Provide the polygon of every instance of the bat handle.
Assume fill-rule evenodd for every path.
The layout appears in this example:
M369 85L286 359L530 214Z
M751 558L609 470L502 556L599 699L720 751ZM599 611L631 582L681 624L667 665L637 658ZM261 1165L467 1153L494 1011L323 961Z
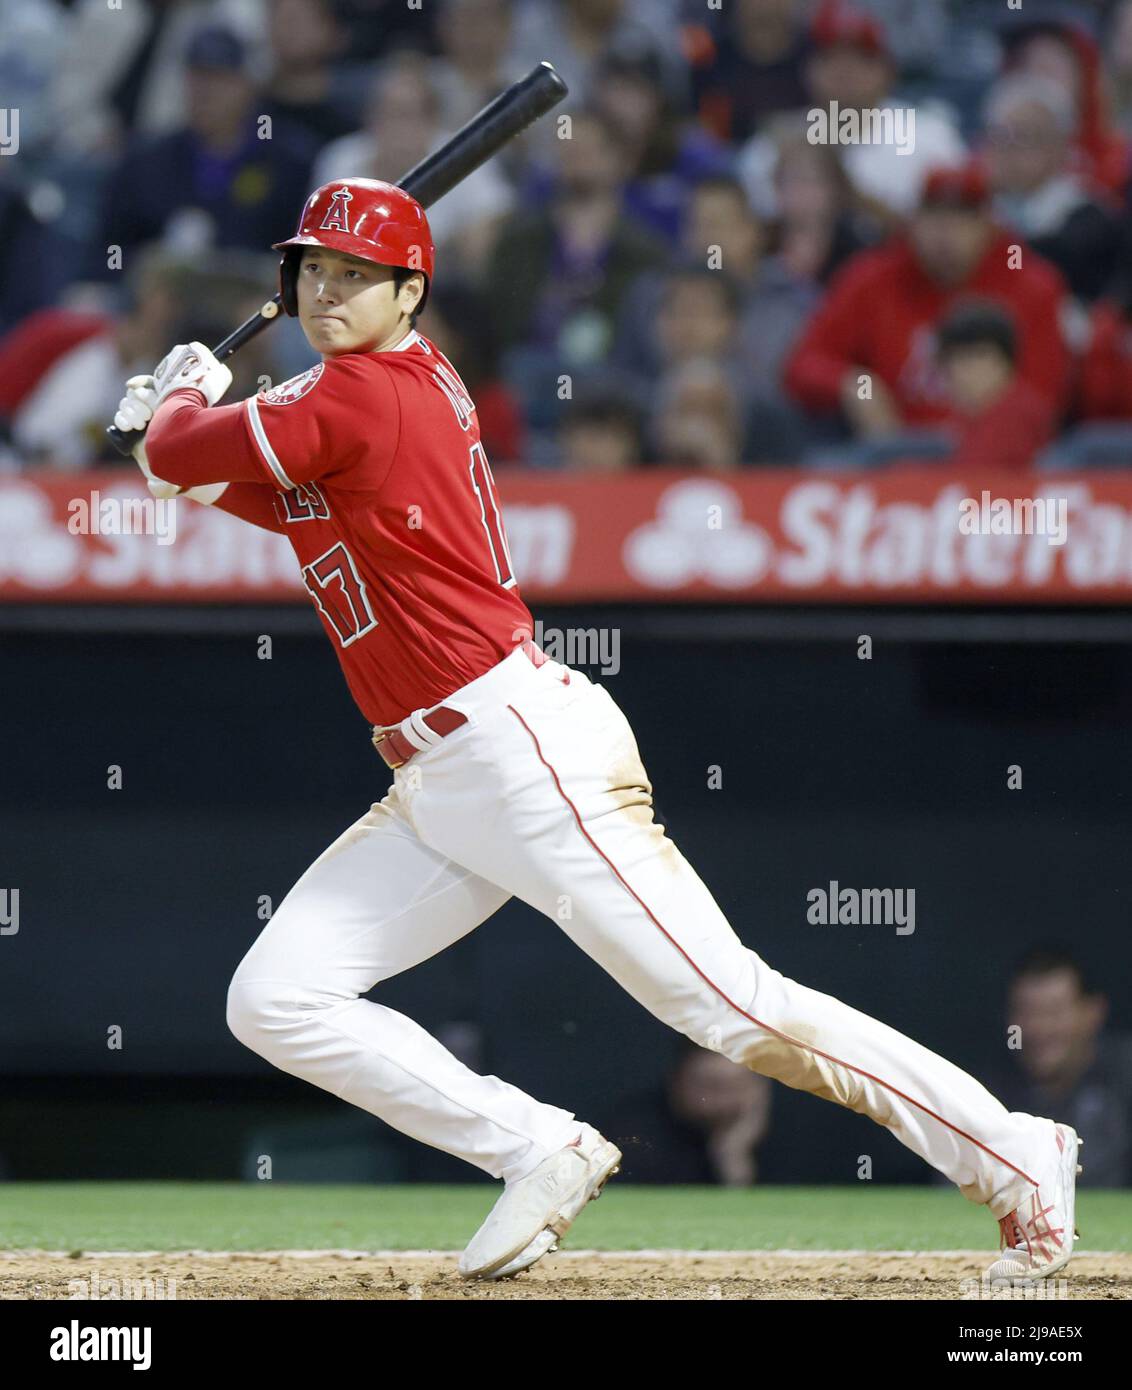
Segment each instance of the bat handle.
M112 425L106 429L106 434L114 448L118 453L126 457L131 457L136 444L145 437L145 431L123 431Z
M245 344L265 329L280 313L282 305L281 296L277 293L261 307L258 312L238 327L213 350L214 357L220 362L232 356ZM112 425L105 431L116 452L126 457L130 457L137 443L145 437L145 430L123 431Z

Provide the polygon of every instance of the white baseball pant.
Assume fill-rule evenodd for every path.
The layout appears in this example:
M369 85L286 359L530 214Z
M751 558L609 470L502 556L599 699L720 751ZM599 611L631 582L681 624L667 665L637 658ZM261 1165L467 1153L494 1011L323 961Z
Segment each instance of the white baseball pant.
M238 1039L281 1069L322 1087L405 1133L510 1182L523 1176L578 1133L572 1113L538 1101L498 1077L477 1075L411 1019L362 994L456 942L514 896L545 914L652 1014L689 1038L763 1074L868 1115L999 1218L1031 1194L1039 1129L1032 1116L1010 1112L969 1074L886 1025L778 973L741 942L700 878L653 819L651 789L630 725L606 688L551 659L537 667L520 649L445 700L469 721L442 739L410 716L399 727L420 752L395 772L389 793L340 836L303 874L249 950L230 983L227 1022Z

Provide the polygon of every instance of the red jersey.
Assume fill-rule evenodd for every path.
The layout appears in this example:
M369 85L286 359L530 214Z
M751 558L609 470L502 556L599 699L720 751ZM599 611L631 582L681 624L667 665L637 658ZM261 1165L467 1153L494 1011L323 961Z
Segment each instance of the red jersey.
M496 488L480 436L475 407L453 366L430 342L413 330L394 349L332 357L291 380L237 404L207 409L199 391L178 391L159 407L147 433L147 457L155 475L184 487L210 482L230 482L216 506L288 536L299 562L303 580L331 640L356 703L370 724L392 725L417 708L432 706L509 655L534 626L512 568Z

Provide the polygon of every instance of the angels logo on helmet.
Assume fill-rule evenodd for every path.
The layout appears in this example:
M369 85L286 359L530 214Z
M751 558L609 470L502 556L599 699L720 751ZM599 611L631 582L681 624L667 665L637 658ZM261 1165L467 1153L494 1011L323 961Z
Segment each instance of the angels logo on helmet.
M294 403L310 392L318 382L324 370L325 363L320 363L306 371L276 386L259 393L259 399L265 403L275 405L286 405Z
M327 209L320 226L320 230L337 230L348 234L351 230L348 219L349 205L352 200L353 195L348 186L343 186L335 191L331 196L331 202Z

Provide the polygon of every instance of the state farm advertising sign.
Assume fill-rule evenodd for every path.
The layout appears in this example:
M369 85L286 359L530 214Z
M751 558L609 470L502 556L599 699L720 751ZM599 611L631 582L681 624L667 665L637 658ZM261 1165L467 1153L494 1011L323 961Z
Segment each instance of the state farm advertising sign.
M1132 597L1132 475L1110 474L963 476L924 469L857 474L776 470L711 476L652 469L613 478L500 470L497 477L513 564L527 601L938 603L1125 603ZM67 476L31 475L0 478L0 602L253 602L308 601L287 538L192 502L154 503L130 471Z

